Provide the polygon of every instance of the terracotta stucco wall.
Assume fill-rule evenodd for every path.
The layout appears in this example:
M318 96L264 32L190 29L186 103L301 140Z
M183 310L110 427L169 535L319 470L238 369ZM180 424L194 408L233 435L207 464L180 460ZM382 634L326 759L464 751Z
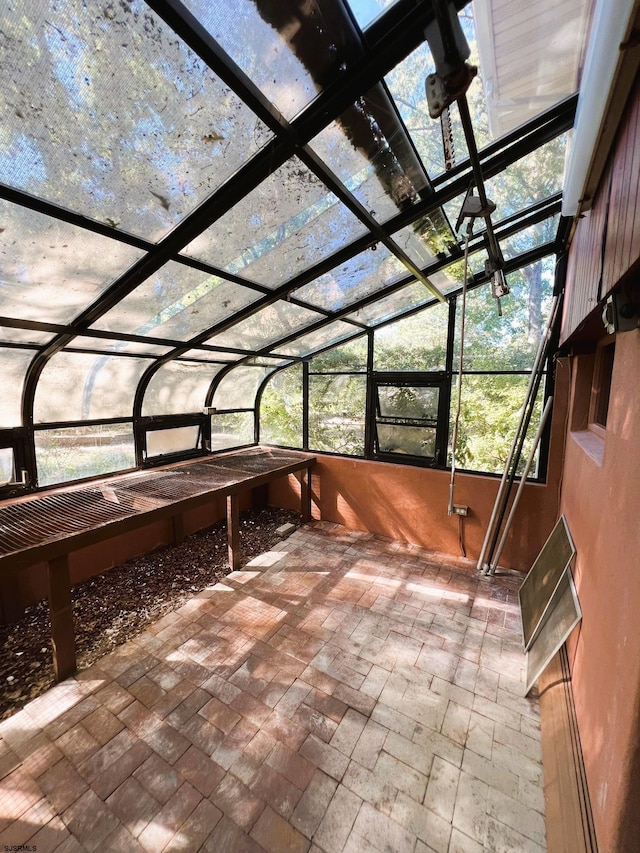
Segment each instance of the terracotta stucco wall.
M449 472L410 466L320 455L313 471L313 500L315 517L340 523L350 528L369 531L392 538L409 542L456 557L460 555L458 540L458 517L448 517ZM559 483L569 384L568 364L560 361L556 375L556 403L553 414L549 472L547 484L527 484L500 564L523 571L528 570L557 519ZM499 484L497 478L457 473L454 502L469 506L469 515L464 521L464 536L468 558L477 560L489 521ZM297 507L298 491L293 477L270 485L269 500L273 505Z
M636 853L640 848L640 628L640 399L638 381L640 373L640 330L618 334L604 447L601 465L583 447L580 434L570 434L567 440L561 506L567 518L577 551L575 577L584 619L569 643L575 703L600 853Z

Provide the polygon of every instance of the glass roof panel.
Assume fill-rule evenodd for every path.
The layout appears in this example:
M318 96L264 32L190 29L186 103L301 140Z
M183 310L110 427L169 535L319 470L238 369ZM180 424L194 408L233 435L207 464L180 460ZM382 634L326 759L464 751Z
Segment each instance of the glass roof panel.
M0 326L0 342L6 342L30 344L42 345L47 343L54 337L53 333L5 326Z
M36 354L35 350L12 348L0 348L0 382L4 399L0 408L0 428L20 426L22 424L21 403L24 381L29 365Z
M363 298L408 274L407 268L383 245L376 245L375 252L373 247L357 255L345 263L324 274L314 281L292 292L296 298L327 310L336 311Z
M429 45L425 42L408 56L385 77L385 81L397 106L406 127L427 172L432 179L445 172L446 168L443 144L441 119L434 120L430 117L425 92L425 80L435 69ZM469 156L457 105L453 103L449 108L449 113L455 164L462 162ZM474 81L469 92L472 96L476 87L481 91L479 84Z
M150 364L148 359L107 355L103 356L62 351L53 356L45 366L37 384L34 405L34 419L36 423L47 423L123 417L132 417L134 396L140 377Z
M485 183L487 195L496 205L494 217L499 220L519 211L562 190L562 184L567 136L563 134L547 143L509 166L497 175Z
M395 232L392 237L399 247L403 249L413 262L422 269L430 265L458 244L444 214L440 209L420 218L410 225Z
M99 296L107 286L143 254L139 249L65 223L0 199L0 256L2 260L0 271L0 315L43 322L68 323Z
M340 321L334 321L287 344L277 347L277 352L284 355L303 356L330 345L358 332L354 326Z
M191 360L195 359L210 362L224 362L226 363L240 360L242 355L233 353L221 352L211 352L206 350L202 350L198 348L194 348L186 351L179 359Z
M87 4L78 0L55 4L40 2L10 4L4 19L3 86L0 92L0 111L5 118L0 156L0 180L101 221L156 241L161 238L254 154L270 137L264 125L141 0L128 3Z
M348 0L348 4L362 29L366 27L383 11L394 4L397 0Z
M215 376L222 369L223 365L205 364L186 361L169 361L159 367L150 380L143 399L142 416L162 415L201 412L204 407L208 390Z
M356 44L348 26L349 22L338 4L307 0L303 3L253 2L249 0L234 0L233 4L212 2L208 0L186 0L185 4L241 69L286 118L292 118L313 100L327 80L343 72L354 55Z
M158 337L181 341L189 339L217 323L230 317L237 311L260 298L261 293L177 262L171 261L129 294L95 323L94 327L102 330Z
M160 356L170 351L170 347L140 342L125 341L99 337L85 336L78 336L70 343L65 348L65 350L98 350L115 354L122 353L130 353L139 355Z
M500 243L505 260L508 260L533 249L546 243L551 243L555 240L560 219L560 213L531 226L507 238L500 239Z
M323 315L305 308L284 301L280 300L263 308L225 331L213 336L206 341L207 344L249 350L255 350L260 349L301 329L323 319Z
M423 168L407 139L391 101L383 87L379 85L360 98L343 113L337 121L332 123L310 142L310 146L329 166L345 185L377 221L383 222L415 203L427 186L427 178Z
M370 304L347 316L351 320L368 325L375 325L413 308L417 307L433 300L433 295L422 283L414 282L375 302Z
M286 281L349 243L366 231L364 226L298 158L294 156L184 249L185 254L211 263L227 271L272 288Z
M240 365L232 370L222 378L214 393L212 405L222 411L229 409L253 408L255 405L256 393L264 379L274 371L275 367Z

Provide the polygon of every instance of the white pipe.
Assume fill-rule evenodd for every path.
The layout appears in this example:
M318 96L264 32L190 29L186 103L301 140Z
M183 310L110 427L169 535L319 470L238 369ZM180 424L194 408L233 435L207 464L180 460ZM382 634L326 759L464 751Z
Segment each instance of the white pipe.
M493 534L493 530L499 506L501 502L515 451L520 435L524 421L528 404L538 369L543 358L546 345L551 333L558 307L558 297L554 295L544 332L540 340L532 369L529 377L529 381L520 417L506 462L487 530L477 564L477 571L483 571L483 564L490 538Z
M489 573L493 574L495 571L504 546L523 490L541 437L551 409L553 397L549 397L545 406L538 429L533 440L533 444L522 475L518 490L516 494L499 543L494 557L494 561Z
M573 143L566 165L561 212L563 216L576 216L585 193L590 171L594 164L594 157L611 105L611 97L619 70L619 64L623 58L620 46L624 41L638 8L638 0L597 0L586 54L575 122Z

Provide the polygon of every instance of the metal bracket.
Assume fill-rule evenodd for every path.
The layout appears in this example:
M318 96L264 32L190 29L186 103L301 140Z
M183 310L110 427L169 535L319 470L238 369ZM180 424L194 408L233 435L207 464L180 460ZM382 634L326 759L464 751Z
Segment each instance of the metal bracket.
M430 118L438 119L446 108L466 92L477 73L477 67L464 62L458 71L445 77L441 77L436 73L428 75L425 81L425 88Z

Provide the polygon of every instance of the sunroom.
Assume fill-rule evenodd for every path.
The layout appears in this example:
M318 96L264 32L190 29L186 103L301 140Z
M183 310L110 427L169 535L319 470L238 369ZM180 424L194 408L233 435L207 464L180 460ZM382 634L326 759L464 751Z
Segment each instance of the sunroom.
M158 1L86 3L69 0L11 0L1 15L3 125L0 137L0 618L14 634L31 607L48 599L57 686L0 724L0 836L5 843L81 849L432 850L634 850L637 843L639 648L632 621L639 594L636 565L638 329L638 3L577 0L536 4L475 0ZM75 668L73 601L77 586L159 546L178 545L223 518L228 524L230 579L194 592L193 601L86 670ZM562 515L572 550L571 568L563 565L581 621L544 649L541 679L531 695L520 641L518 589ZM239 512L266 505L301 511L304 527L256 561L242 562ZM166 817L168 804L185 801L180 820ZM286 736L271 716L291 710ZM165 799L161 782L172 776L181 782ZM46 767L32 769L37 750L46 750ZM68 799L55 794L73 772ZM296 792L273 794L283 777ZM129 748L140 760L124 770Z

